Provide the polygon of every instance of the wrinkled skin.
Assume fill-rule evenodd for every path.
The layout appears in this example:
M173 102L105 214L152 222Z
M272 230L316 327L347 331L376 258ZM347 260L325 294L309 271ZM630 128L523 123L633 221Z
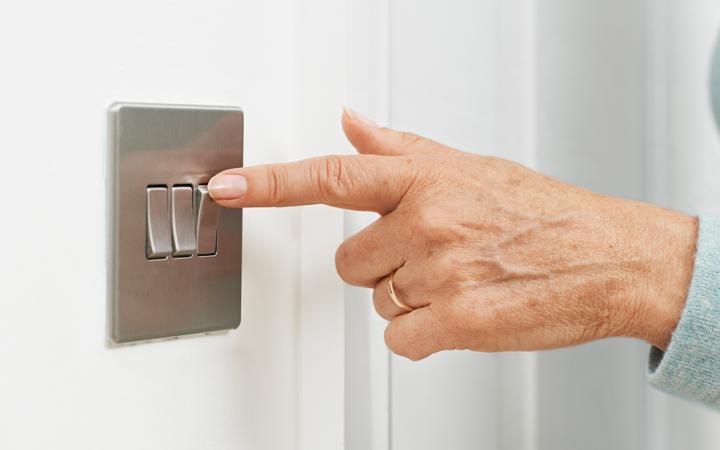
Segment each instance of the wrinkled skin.
M339 275L350 284L372 288L375 310L390 322L384 335L391 351L417 361L443 349L467 349L486 352L547 349L574 345L614 336L635 337L665 349L682 311L692 272L697 225L694 218L648 204L605 196L565 184L509 161L465 153L421 137L379 127L358 114L348 110L343 116L344 132L361 155L321 157L293 163L231 169L216 176L210 183L211 195L224 207L292 206L319 203L350 209L379 212L378 220L340 246L335 259ZM393 303L387 291L388 276L395 271L394 284L399 300L416 309L409 313Z

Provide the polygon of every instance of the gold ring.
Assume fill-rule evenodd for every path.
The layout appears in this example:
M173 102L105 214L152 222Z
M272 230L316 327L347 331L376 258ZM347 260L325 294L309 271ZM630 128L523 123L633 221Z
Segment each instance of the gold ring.
M395 305L396 305L403 310L409 312L413 311L414 309L400 300L395 292L393 281L394 276L397 271L398 270L394 270L390 275L388 279L387 287L387 291L389 296Z

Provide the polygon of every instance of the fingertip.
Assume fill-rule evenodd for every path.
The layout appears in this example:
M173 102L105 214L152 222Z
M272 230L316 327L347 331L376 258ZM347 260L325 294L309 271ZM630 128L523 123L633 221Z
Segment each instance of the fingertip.
M246 177L236 172L224 171L214 176L208 184L208 191L211 198L221 204L225 202L238 199L244 196L248 190L248 185Z
M343 107L343 117L344 121L349 122L354 122L361 125L374 129L380 128L379 125L367 117L348 107Z
M347 138L359 153L364 154L371 154L382 153L377 151L377 146L378 133L381 129L378 125L366 117L349 108L344 107L342 117L342 128Z
M348 139L352 143L353 126L352 119L349 115L346 107L343 107L343 112L341 116L341 125L344 133Z

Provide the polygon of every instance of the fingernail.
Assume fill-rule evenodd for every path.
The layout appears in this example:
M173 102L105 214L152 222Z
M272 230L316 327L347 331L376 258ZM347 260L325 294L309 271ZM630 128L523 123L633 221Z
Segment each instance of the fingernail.
M214 199L223 200L239 198L246 194L248 189L247 185L247 181L244 176L237 174L220 174L211 179L208 185L209 194Z
M380 126L370 119L348 107L344 107L343 110L345 114L353 120L357 120L365 124L374 128L378 128Z

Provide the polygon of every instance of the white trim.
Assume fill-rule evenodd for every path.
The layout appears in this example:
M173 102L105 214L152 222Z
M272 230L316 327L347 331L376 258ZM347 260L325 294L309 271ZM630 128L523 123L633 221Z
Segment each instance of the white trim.
M346 399L345 408L345 438L347 450L390 450L390 356L383 339L385 323L374 311L371 292L365 289L345 288L346 317L345 366ZM348 32L347 53L353 56L348 59L348 105L382 124L388 125L390 108L389 87L389 0L348 0L347 25ZM344 232L346 237L359 231L375 219L374 215L351 212L344 212Z
M335 249L343 240L343 211L322 206L307 206L298 210L298 232L295 237L298 244L297 275L298 284L297 331L298 402L297 417L298 427L297 448L301 450L344 448L345 428L345 320L344 285L337 275L334 265ZM347 14L346 3L332 0L302 0L294 3L293 78L288 90L293 102L293 122L292 144L295 154L289 156L293 159L318 156L333 148L341 148L346 142L337 131L340 112L339 106L345 97L347 88L346 79L347 73L344 64L326 64L327 58L339 61L351 61L344 41L330 40L326 36L342 35L348 31L344 19Z
M497 99L497 107L500 117L499 125L500 129L499 136L500 144L503 151L514 156L518 161L529 167L535 167L537 158L536 137L537 95L536 0L523 0L516 2L499 2L498 13L498 20L500 24L498 28L499 56L498 66L500 85L500 92Z
M523 66L524 107L523 121L524 131L523 153L525 156L525 164L533 168L537 167L537 65L536 0L523 0L523 25L525 30L522 42L525 62ZM524 358L524 378L523 389L525 393L523 419L524 423L523 446L524 450L536 450L538 446L538 353L525 353Z
M669 25L669 0L647 0L648 26L646 31L648 52L647 69L648 88L647 93L646 150L645 154L647 163L646 184L646 196L647 200L667 205L671 200L668 179L668 147L670 140L670 128L668 124L668 111L669 61L669 50L671 29Z
M499 139L502 148L525 165L534 168L537 164L537 138L536 134L537 114L537 69L536 0L524 0L517 2L499 2L499 66L501 84L497 107L500 114L500 128ZM536 353L500 355L497 360L500 386L497 406L500 418L498 436L504 448L514 448L526 450L536 450L538 445L538 386L537 371L538 357Z
M646 134L645 157L646 161L645 194L646 200L666 205L671 202L668 178L668 154L670 131L668 124L669 78L669 47L671 40L670 36L669 15L670 2L666 0L645 0L648 17L646 34L647 44L647 71L648 89L646 95ZM668 409L669 405L667 396L646 386L646 416L645 445L648 450L669 450L668 417Z

